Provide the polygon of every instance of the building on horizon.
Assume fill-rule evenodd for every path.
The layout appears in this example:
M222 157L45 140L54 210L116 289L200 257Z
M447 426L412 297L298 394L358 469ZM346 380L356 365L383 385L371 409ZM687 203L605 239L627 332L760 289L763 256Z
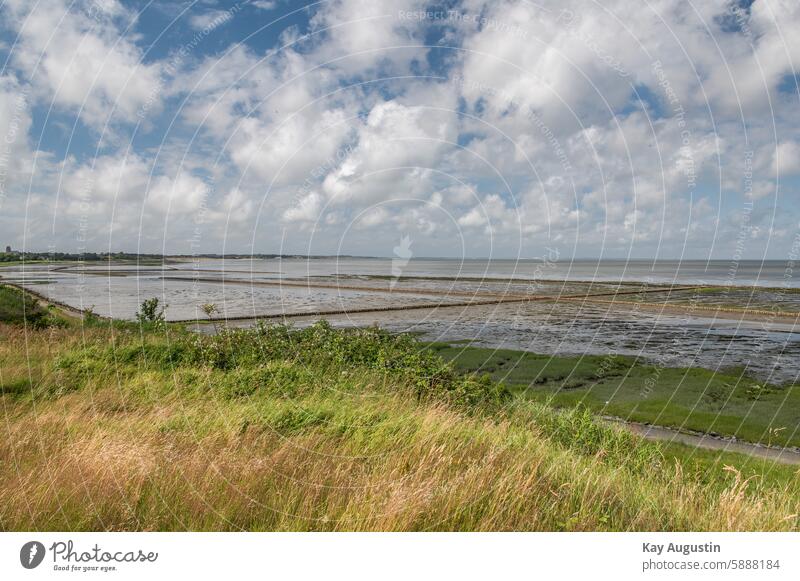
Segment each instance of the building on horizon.
M8 253L12 253L12 248L9 244L8 246L7 244L5 252Z

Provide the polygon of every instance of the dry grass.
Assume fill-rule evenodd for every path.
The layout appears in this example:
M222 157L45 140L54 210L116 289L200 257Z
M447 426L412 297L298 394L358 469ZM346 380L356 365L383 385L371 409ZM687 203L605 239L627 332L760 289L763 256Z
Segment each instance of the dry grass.
M57 358L87 345L110 345L109 331L101 329L28 332L0 327L0 382L17 386L30 375L36 388L2 395L4 422L0 444L0 530L796 530L800 501L797 486L749 477L719 466L713 474L688 472L683 462L642 462L640 450L615 446L587 446L585 438L557 438L542 414L551 413L530 403L502 413L475 412L433 401L417 401L404 384L372 370L352 369L342 374L311 375L313 389L289 398L257 393L242 397L225 396L217 389L225 373L210 369L160 369L101 364L81 385L65 385L74 378L54 370ZM115 335L116 344L136 342L136 333Z

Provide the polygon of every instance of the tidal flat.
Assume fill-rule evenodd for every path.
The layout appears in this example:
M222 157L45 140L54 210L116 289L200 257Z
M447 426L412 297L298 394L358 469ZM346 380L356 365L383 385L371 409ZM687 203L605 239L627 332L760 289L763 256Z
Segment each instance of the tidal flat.
M135 323L103 319L95 315L73 316L10 287L0 287L0 398L6 420L6 436L0 443L0 530L289 530L293 531L526 530L798 530L800 499L795 467L744 455L649 441L600 419L588 406L562 407L538 401L508 376L495 380L504 360L481 361L485 354L454 345L430 344L375 328L337 329L322 321L299 329L274 323L202 334L157 320ZM555 379L579 362L551 358L548 366L529 355L520 356L519 372ZM612 375L622 368L589 360L578 375Z

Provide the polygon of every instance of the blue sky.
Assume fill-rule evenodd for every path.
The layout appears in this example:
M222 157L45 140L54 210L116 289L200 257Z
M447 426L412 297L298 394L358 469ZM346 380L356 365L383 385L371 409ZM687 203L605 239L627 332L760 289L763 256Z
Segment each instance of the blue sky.
M407 235L417 256L537 257L556 247L561 258L794 258L800 227L800 145L796 59L800 56L800 8L782 0L635 3L612 0L595 3L463 0L444 3L339 0L309 3L274 0L229 2L81 0L37 2L6 0L0 9L0 146L0 242L19 248L73 251L349 253L386 256Z

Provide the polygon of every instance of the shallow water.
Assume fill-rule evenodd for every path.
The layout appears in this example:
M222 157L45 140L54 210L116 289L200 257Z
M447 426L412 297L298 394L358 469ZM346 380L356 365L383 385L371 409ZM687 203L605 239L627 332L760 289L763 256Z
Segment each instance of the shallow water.
M395 259L342 257L314 259L199 259L166 265L164 269L190 271L197 268L252 274L254 278L263 278L347 275L376 276L392 276L396 274L404 276L445 277L511 278L547 280L633 281L656 283L766 286L800 288L800 280L792 276L785 261L738 261L722 260L710 261L688 260L683 261L665 260L582 260L547 262L531 259L512 260L484 259L461 260L413 258L407 262ZM113 265L110 269L116 271L129 271L135 269L135 265ZM87 263L86 270L109 270L108 266L98 266ZM141 270L161 272L161 268L142 266ZM27 265L26 270L42 269L41 265Z
M554 355L613 354L635 356L670 367L697 366L717 370L745 367L750 374L775 383L795 382L799 379L800 331L794 324L771 324L693 317L688 323L685 316L642 312L635 313L602 305L567 303L514 303L501 305L439 308L416 313L413 318L403 312L326 317L332 324L340 326L362 326L376 324L391 331L418 333L422 339L433 341L456 341L471 340L474 346L515 349Z
M794 281L784 279L784 263L740 263L733 277L730 263L618 262L539 263L534 261L486 261L412 260L406 264L392 264L391 259L343 259L251 260L200 260L157 267L128 265L49 268L41 265L0 269L2 278L29 285L50 298L81 308L92 307L98 314L131 320L143 300L157 295L167 307L168 320L205 319L199 306L213 302L223 317L247 317L329 311L461 303L476 298L517 294L557 295L610 293L645 287L617 284L639 281L651 289L659 283L692 284L755 284L779 289L736 289L695 299L701 303L767 308L778 303L785 310L800 310L800 294ZM746 367L750 373L774 382L796 381L800 372L800 330L792 323L761 323L674 314L631 310L599 304L540 302L326 316L336 325L379 325L393 331L418 332L427 340L472 340L480 345L521 349L548 354L618 354L639 356L671 366L700 366L712 369ZM647 295L646 301L685 302L694 295L674 293ZM279 282L302 286L264 286ZM560 277L573 282L552 282ZM383 292L391 288L405 292ZM310 287L323 284L334 288Z

